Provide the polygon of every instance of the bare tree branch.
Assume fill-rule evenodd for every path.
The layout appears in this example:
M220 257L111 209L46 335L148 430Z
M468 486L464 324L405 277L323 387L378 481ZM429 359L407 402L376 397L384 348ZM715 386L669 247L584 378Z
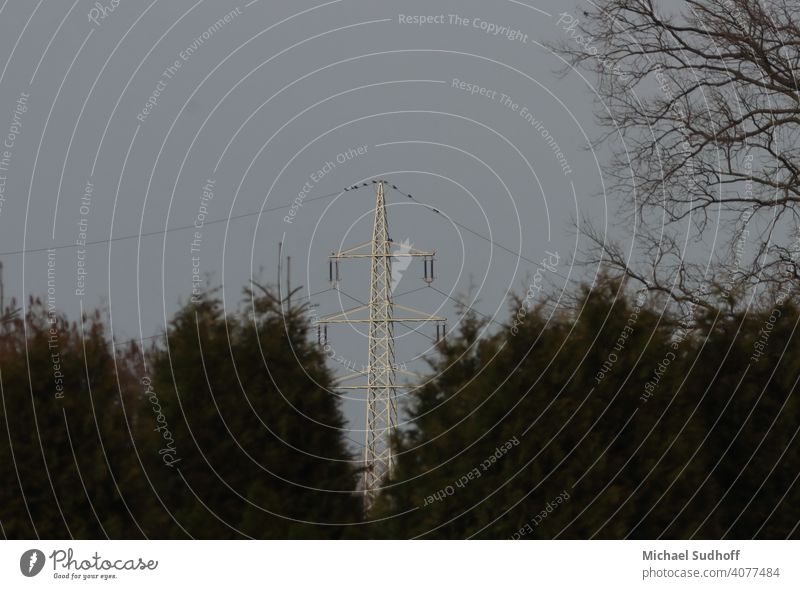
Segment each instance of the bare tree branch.
M677 301L697 298L697 292L729 299L734 289L719 286L732 283L738 288L743 284L797 287L798 283L800 186L800 7L798 0L684 0L681 11L669 13L659 0L603 0L579 19L562 13L560 22L573 33L555 47L574 66L592 70L598 77L597 89L605 109L597 115L606 130L601 140L613 148L607 167L611 190L623 197L622 211L628 221L635 215L642 232L635 236L639 252L649 255L647 271L636 270L618 247L608 243L604 236L590 235L590 241L602 254L595 258L652 289L667 292ZM678 237L692 228L698 240L708 238L719 222L725 225L723 244L715 240L714 266L690 264Z

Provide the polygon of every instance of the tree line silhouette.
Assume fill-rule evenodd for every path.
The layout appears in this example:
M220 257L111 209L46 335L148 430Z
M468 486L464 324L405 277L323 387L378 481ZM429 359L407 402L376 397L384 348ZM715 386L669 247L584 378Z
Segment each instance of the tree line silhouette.
M395 434L397 466L371 513L363 514L359 487L360 453L349 444L341 397L329 390L334 379L303 306L286 307L268 287L246 291L240 308L226 314L213 292L177 311L162 338L146 349L134 344L113 346L99 311L72 323L32 298L25 316L9 319L0 330L0 522L5 538L654 538L796 538L800 512L797 381L800 371L796 304L788 299L774 307L729 314L698 306L690 318L665 313L659 297L646 298L617 280L605 279L581 291L570 308L542 304L519 316L522 299L512 300L509 327L492 327L471 309L460 306L458 326L430 357L430 375L400 406L409 423ZM63 380L63 396L56 397L54 366Z

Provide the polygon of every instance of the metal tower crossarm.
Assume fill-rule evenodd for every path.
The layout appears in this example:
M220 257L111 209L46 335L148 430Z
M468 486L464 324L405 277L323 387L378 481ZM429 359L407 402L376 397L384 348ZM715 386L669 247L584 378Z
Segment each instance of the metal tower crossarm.
M382 253L376 254L372 252L372 242L368 242L337 252L333 252L329 257L330 260L352 259L364 258L383 257ZM408 246L406 251L398 251L391 253L390 257L394 258L409 257L418 257L431 258L436 255L436 251L424 251ZM390 238L387 245L390 247L394 243Z
M314 323L322 325L326 324L347 323L355 324L360 323L369 323L373 320L370 318L352 318L352 314L370 309L368 305L363 305L343 312L323 317ZM399 305L394 302L394 307L418 314L416 316L406 317L398 317L392 316L390 321L394 323L417 322L445 322L446 318L436 315L429 315L409 307Z

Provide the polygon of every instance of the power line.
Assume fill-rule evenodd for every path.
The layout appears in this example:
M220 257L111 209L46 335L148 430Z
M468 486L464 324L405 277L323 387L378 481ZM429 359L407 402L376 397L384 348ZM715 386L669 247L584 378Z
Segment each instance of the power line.
M116 237L107 239L88 241L80 247L116 242L120 241L165 234L177 231L196 229L195 224L157 230L147 232ZM280 210L291 208L296 203L290 203L285 205L276 206L255 211L204 222L204 226L250 217ZM0 252L0 256L6 256L73 248L79 245L75 243L56 246ZM317 201L340 195L344 193L362 188L369 185L365 183L361 185L349 187L339 191L303 200L304 203Z
M157 230L106 239L87 241L84 246L90 246L160 235L173 232L193 229L197 228L192 224L161 230ZM488 242L502 250L526 262L540 267L544 267L542 263L531 259L512 249L460 223L450 217L445 217L452 223L462 229ZM267 213L291 208L295 203L282 205L204 222L204 226L246 218ZM0 252L0 256L7 256L75 248L79 244L71 243L50 247L30 248ZM302 202L314 202L326 199L369 186L369 183L364 182L360 184L350 186L339 191L306 199ZM411 194L403 191L396 186L387 184L395 191L440 216L445 216L439 209L427 203L422 202ZM548 270L565 280L569 279L556 271Z
M485 318L491 322L496 324L506 329L508 326L500 322L485 314L473 307L453 297L446 293L431 285L430 288L431 288L438 293L455 302L480 315Z
M422 202L411 194L402 190L395 185L387 183L393 190L417 203L435 214L446 218L456 226L484 240L514 256L533 265L544 267L541 262L537 262L472 229L445 215L437 208L427 203ZM85 246L104 244L120 241L160 235L177 231L195 229L194 224L100 240L86 241ZM204 226L246 218L267 213L291 208L296 203L291 203L204 222ZM465 306L490 321L502 327L508 327L487 315L430 285L427 285L396 295L397 298L429 288L453 301ZM40 252L78 247L75 243L57 246L0 252L0 256L6 256ZM338 191L303 200L303 202L314 202L337 196L369 186L369 182L361 182ZM120 342L112 342L113 347L128 345L132 343L158 338L166 334L160 333L144 337L134 338ZM307 299L335 290L361 305L366 304L338 288L329 288L309 295ZM411 331L436 342L436 340L404 322L399 322ZM568 280L565 276L548 268L548 271L552 272L563 279ZM372 184L378 183L373 180Z
M448 216L446 216L437 208L427 203L422 202L412 195L401 190L395 185L391 184L391 188L400 194L410 199L434 213L445 218L452 223L462 229L484 240L526 262L546 269L550 272L555 274L565 280L569 280L565 276L546 267L540 262L535 261L510 248L509 248L486 236L462 224Z

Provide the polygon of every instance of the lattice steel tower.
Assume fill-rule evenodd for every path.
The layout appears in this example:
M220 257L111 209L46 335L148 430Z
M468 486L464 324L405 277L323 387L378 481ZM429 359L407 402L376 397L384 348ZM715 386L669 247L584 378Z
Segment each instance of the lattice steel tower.
M404 242L399 250L392 251L393 242L389 234L385 197L385 181L375 181L377 195L371 241L331 254L329 273L332 284L337 287L339 280L339 261L343 259L365 258L371 261L369 304L320 319L317 324L324 325L327 340L327 324L344 323L353 324L368 323L368 362L365 370L357 371L338 380L334 388L348 390L362 390L366 392L366 415L363 488L365 512L372 506L381 486L392 475L394 460L391 438L397 422L396 391L412 387L396 383L396 375L400 373L415 377L421 376L396 366L395 358L394 325L398 323L433 322L437 323L437 338L444 335L444 318L432 315L393 302L393 288L392 261L397 258L424 258L425 269L424 280L429 283L433 280L433 263L435 252L418 251ZM367 384L343 384L365 378ZM397 317L394 309L402 310L407 316ZM366 313L369 317L357 318Z

